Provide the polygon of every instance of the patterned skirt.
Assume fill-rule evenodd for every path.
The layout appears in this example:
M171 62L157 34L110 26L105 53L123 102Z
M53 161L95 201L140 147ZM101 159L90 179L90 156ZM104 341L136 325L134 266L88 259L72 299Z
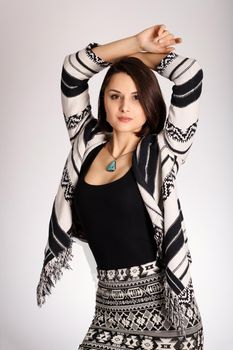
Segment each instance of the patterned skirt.
M185 314L186 324L186 337L180 337L178 332L170 321L165 318L164 297L164 289L163 285L164 273L157 265L155 261L130 267L114 269L97 269L98 285L97 284L95 313L92 322L82 342L79 346L78 350L93 350L140 349L150 350L155 349L160 350L164 349L175 350L203 350L203 344L204 340L201 316L195 298L187 305Z

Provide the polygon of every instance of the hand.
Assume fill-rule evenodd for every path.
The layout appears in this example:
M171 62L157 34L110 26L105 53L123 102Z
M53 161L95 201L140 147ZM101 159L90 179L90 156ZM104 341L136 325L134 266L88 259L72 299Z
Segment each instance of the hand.
M165 53L163 54L168 53L176 48L169 46L172 45L178 44L182 42L182 40L180 37L176 37L166 29L166 26L162 24L163 25L157 25L150 27L135 35L137 41L139 46L140 50L149 52L154 53L161 53L159 54Z

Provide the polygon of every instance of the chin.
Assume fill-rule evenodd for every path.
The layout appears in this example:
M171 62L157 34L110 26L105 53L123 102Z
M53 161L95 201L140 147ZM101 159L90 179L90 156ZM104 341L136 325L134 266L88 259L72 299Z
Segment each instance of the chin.
M121 127L117 126L119 127L113 128L113 130L120 132L120 131L125 132L133 132L136 130L126 126Z

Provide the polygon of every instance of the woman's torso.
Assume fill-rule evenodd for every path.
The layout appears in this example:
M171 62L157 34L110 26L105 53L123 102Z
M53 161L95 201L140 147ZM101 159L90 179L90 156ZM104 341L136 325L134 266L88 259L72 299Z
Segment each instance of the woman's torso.
M153 237L154 231L150 218L140 194L133 172L132 166L125 171L121 177L119 173L115 176L116 179L106 183L98 184L94 184L93 172L88 171L92 164L92 171L98 167L96 160L101 160L97 155L105 144L101 144L94 149L89 153L82 166L78 182L74 194L74 206L80 222L88 238L88 243L99 268L117 268L131 266L145 263L156 259L156 243ZM99 183L104 178L100 176L96 182ZM92 179L93 183L87 182L88 178Z

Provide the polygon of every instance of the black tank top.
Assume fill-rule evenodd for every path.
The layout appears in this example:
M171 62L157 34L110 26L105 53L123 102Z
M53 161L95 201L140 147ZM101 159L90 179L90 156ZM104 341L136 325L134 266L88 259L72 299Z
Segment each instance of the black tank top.
M82 166L77 185L74 192L74 207L80 222L87 236L89 246L100 269L110 269L133 266L149 262L156 259L156 243L153 237L154 231L151 220L147 211L140 193L131 167L125 175L118 179L106 184L98 185L91 185L84 181L84 178L90 165L104 144L100 144L89 153Z

